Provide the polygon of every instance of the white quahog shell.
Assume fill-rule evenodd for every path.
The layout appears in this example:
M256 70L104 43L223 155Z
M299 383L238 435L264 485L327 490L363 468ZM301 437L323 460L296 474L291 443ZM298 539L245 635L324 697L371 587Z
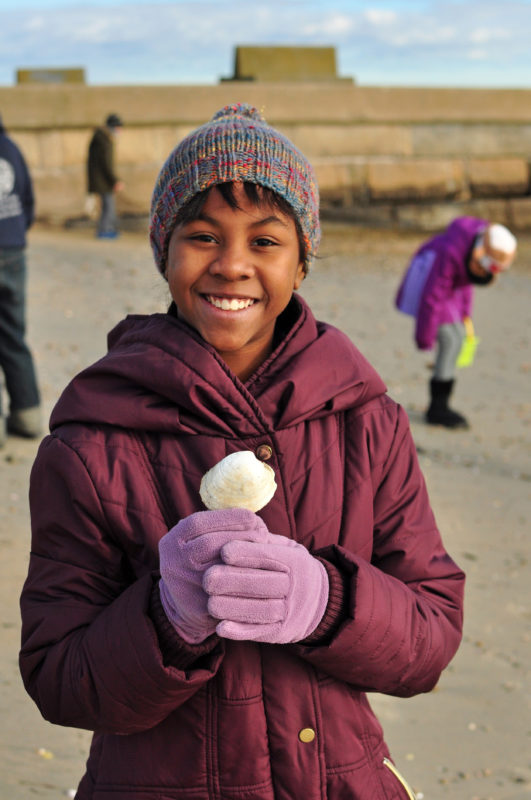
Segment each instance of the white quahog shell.
M211 510L227 508L245 508L255 512L264 507L272 498L277 488L274 471L271 467L256 458L252 451L238 451L225 457L204 474L200 486L200 496L206 507Z

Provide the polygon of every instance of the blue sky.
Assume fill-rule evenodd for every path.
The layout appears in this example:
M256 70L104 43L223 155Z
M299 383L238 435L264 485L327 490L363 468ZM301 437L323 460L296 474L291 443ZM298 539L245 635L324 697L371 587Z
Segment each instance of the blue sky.
M240 44L336 46L339 75L353 78L361 85L508 87L531 88L531 0L373 0L197 0L138 2L115 0L0 0L0 85L13 86L18 67L84 67L88 84L214 84L232 74L234 45Z

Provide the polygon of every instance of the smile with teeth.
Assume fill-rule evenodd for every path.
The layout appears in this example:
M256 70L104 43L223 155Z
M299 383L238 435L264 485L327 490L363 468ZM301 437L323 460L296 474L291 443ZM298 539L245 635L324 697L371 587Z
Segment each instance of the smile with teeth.
M219 297L211 295L205 295L206 300L215 307L224 310L237 311L245 309L254 304L255 300L251 298L235 298Z

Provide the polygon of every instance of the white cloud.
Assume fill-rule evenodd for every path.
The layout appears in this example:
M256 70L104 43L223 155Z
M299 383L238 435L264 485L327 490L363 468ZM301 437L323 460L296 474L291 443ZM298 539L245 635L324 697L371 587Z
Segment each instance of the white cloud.
M44 16L38 15L30 15L24 24L28 31L42 31L46 26L46 21Z
M381 25L389 25L397 21L397 13L391 10L370 8L363 12L363 17L370 23L378 26Z
M477 49L469 50L467 54L467 58L473 61L480 61L488 59L489 51L487 50Z
M353 32L357 26L355 19L339 12L321 20L316 23L303 23L301 30L305 36L322 38L323 36L332 37L336 37L343 39Z
M488 44L492 42L506 41L511 39L511 34L507 29L493 28L477 28L471 31L469 38L470 41L477 44Z

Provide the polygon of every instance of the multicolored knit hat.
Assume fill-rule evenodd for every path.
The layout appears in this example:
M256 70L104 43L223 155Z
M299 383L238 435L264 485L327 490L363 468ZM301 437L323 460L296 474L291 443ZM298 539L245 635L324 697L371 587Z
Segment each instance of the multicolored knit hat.
M226 106L215 114L210 121L196 129L177 145L164 164L156 181L151 204L150 239L156 263L160 271L164 274L169 240L179 211L193 196L214 185L229 182L250 182L272 189L286 200L293 209L303 232L306 255L306 268L320 241L319 197L316 179L311 165L298 149L283 135L268 125L258 110L250 105L240 103Z

